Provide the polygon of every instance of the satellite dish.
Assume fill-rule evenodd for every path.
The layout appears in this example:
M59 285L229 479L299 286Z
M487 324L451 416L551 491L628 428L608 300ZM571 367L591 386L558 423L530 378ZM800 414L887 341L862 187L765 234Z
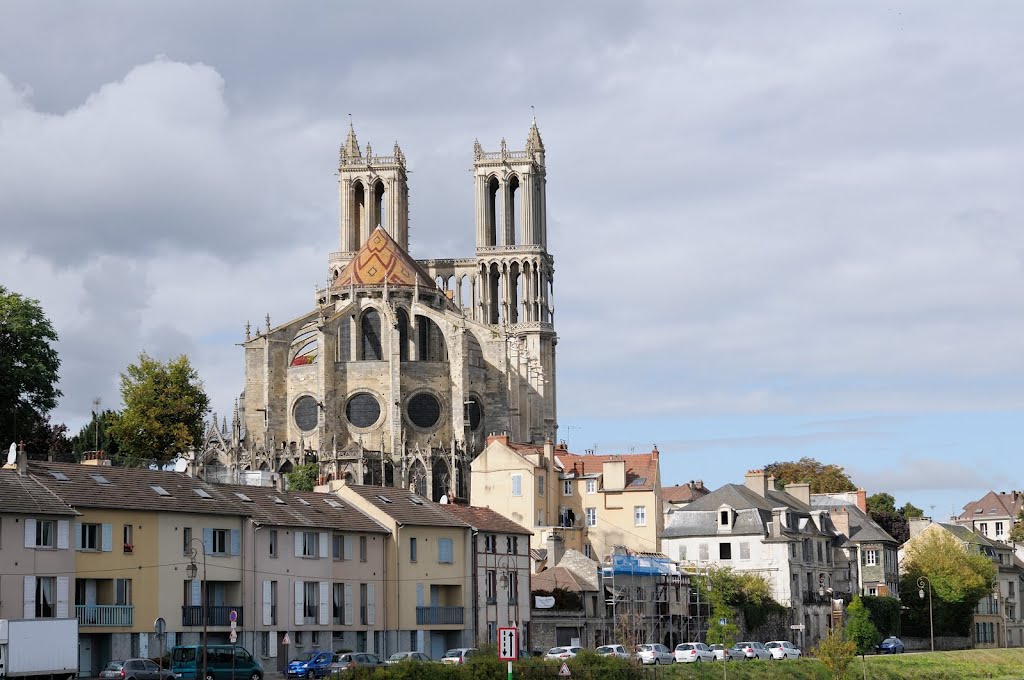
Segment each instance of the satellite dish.
M13 441L9 449L7 460L7 465L13 465L16 463L17 453L17 446Z
M179 457L174 462L174 471L179 472L185 472L188 466L188 462L185 458Z
M440 499L439 504L448 504L448 496L445 494L446 495L442 495Z

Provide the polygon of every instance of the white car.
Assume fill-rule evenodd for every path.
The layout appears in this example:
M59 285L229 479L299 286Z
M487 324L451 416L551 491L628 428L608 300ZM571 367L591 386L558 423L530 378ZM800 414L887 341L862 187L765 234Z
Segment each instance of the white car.
M742 654L744 659L748 660L757 659L771 659L771 654L761 642L749 641L747 642L739 642L734 645L733 649L738 651Z
M545 658L551 660L563 660L573 658L581 651L581 647L566 646L564 647L556 647L552 648L546 653Z
M467 658L477 653L477 648L455 648L446 651L444 655L440 660L442 664L455 665L461 665L466 663Z
M598 656L612 656L625 659L629 659L629 654L622 645L616 644L611 645L606 645L598 647L595 651Z
M643 644L637 646L636 658L642 663L650 665L669 664L673 662L674 658L672 653L666 646L659 644Z
M698 642L691 642L678 644L675 648L674 653L674 660L678 663L698 663L702 661L716 661L716 654L706 644Z
M788 641L773 641L765 643L765 648L770 652L772 659L778 660L789 659L799 659L801 655L801 650L797 648L794 644Z

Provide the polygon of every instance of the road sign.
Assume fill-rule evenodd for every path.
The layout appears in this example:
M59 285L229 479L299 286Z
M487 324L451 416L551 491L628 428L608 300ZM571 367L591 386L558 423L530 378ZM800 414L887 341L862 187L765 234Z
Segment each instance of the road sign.
M514 661L518 659L518 629L513 627L502 627L498 629L498 654L499 660L506 661Z
M164 618L158 617L154 622L154 632L159 636L165 635L166 630L166 623Z
M572 676L568 666L564 661L558 673L558 676L567 677Z
M290 639L288 633L285 633L283 638L282 639L282 645L290 645Z
M793 630L801 630L801 631L805 629L805 625L803 624L794 624L789 627Z
M723 626L727 625L727 619L723 617L719 619L719 625Z
M237 634L235 630L232 630L229 635L229 640L232 644L236 643L237 639Z
M238 615L237 610L231 610L229 613L229 619L230 623L234 625L237 621L237 619Z

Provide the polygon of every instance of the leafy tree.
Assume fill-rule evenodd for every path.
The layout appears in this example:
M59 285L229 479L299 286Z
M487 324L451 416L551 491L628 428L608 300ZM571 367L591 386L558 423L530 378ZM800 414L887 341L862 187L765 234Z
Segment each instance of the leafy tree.
M711 609L708 628L705 641L709 644L720 644L730 647L735 644L740 633L739 627L735 624L736 616L736 610L725 603L723 593L719 590L713 588L710 594ZM725 621L724 625L721 621Z
M118 443L111 433L111 428L119 417L119 412L108 409L98 413L93 412L91 421L82 427L76 436L71 439L73 449L76 455L80 458L85 452L97 450L104 451L112 460L117 458L119 453Z
M296 466L292 472L285 473L289 489L300 491L313 491L318 481L320 470L319 463L310 463L302 465Z
M72 462L76 460L74 455L71 441L67 438L67 427L63 424L51 424L49 415L45 415L40 421L36 422L24 438L26 452L29 458L44 460L52 459L61 462Z
M883 513L896 513L895 498L890 494L883 492L879 492L867 497L866 500L867 511L873 515Z
M847 669L852 662L856 652L856 646L853 641L845 640L842 635L836 628L831 628L816 648L815 655L830 672L834 680L842 680L845 676Z
M165 362L153 359L144 352L139 355L138 363L130 365L121 376L121 393L125 408L108 428L110 435L118 441L122 463L157 461L161 465L168 463L179 454L200 443L203 435L203 417L209 410L209 400L201 381L185 355Z
M1015 521L1009 535L1011 541L1015 543L1024 543L1024 508L1022 508Z
M897 634L899 630L902 604L899 598L888 596L864 596L860 598L869 613L871 621L878 630L880 635L884 637Z
M900 512L884 512L880 513L871 513L870 516L876 523L899 543L901 544L909 540L909 523L906 517Z
M58 339L51 323L46 317L37 300L29 299L0 286L0 442L7 444L27 435L44 422L46 414L55 407L61 393L57 386L60 362L57 352L52 346Z
M859 595L855 595L851 603L847 608L848 618L845 631L846 639L852 641L855 645L857 653L864 655L875 647L880 640L879 632L870 619L869 612L863 603Z
M911 502L907 501L899 511L906 519L919 518L924 516L923 510L915 506Z
M856 490L856 487L841 465L825 464L813 458L803 457L799 461L777 462L764 466L764 471L768 474L772 475L785 484L800 483L809 483L811 493L837 493Z

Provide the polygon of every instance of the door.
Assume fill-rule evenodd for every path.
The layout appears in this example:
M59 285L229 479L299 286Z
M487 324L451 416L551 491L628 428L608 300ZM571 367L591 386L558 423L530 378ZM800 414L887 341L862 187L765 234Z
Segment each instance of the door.
M430 632L430 654L434 659L438 659L442 658L447 650L445 644L445 640L443 635L434 632Z
M79 642L79 674L84 677L93 677L98 674L94 670L92 664L92 643L91 636L81 636Z

